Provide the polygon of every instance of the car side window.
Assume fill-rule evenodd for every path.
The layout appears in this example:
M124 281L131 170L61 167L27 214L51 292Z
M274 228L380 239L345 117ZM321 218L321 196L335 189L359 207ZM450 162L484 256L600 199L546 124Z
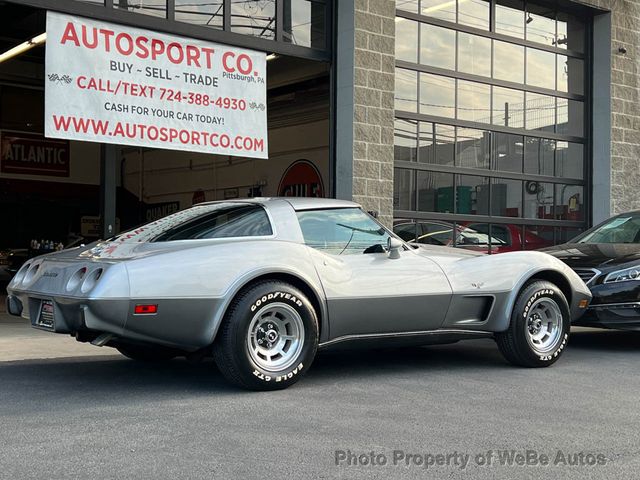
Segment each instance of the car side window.
M298 218L305 242L308 246L336 255L371 253L379 252L380 248L375 246L385 246L389 237L388 232L368 215L358 208L341 208L335 209L301 211L297 212Z
M169 228L154 239L153 242L195 239L204 239L259 236L267 236L273 233L269 219L264 209L260 205L241 204L237 205L223 206L211 211Z
M394 228L394 233L407 242L416 242L416 235L417 223L404 223L402 224L397 224Z

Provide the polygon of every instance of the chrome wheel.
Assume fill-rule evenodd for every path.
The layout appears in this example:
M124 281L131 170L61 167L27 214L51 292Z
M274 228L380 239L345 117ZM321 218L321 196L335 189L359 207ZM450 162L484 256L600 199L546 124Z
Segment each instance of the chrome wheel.
M525 323L527 341L531 347L536 353L545 354L554 351L562 339L562 325L563 321L561 309L553 299L545 297L536 300L530 308Z
M270 303L258 311L251 320L247 334L247 346L252 360L261 368L267 371L275 372L285 370L295 363L304 345L304 325L300 315L292 306L282 303Z

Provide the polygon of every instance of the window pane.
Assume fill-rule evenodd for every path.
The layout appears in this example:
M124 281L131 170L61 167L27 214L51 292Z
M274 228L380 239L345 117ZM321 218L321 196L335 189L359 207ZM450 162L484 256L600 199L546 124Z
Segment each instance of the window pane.
M129 0L125 2L114 1L114 8L122 9L137 13L145 14L162 18L166 18L166 0Z
M217 28L222 28L223 24L223 0L175 0L175 19L178 21L205 26L209 26Z
M436 137L435 164L444 165L452 166L454 161L455 135L455 127L446 125L437 124L435 129Z
M396 69L395 74L395 110L402 110L417 113L417 80L418 76L417 72L403 69Z
M400 119L395 119L394 126L394 158L398 161L417 161L417 121Z
M452 30L436 26L425 24L421 24L420 57L420 63L426 65L452 70L455 69L456 32ZM417 36L412 39L415 44Z
M413 170L396 168L394 171L394 208L400 210L415 210L415 173Z
M526 22L526 39L535 42L541 43L550 46L555 46L556 40L556 32L555 9L547 7L533 5L528 3L527 8L528 12Z
M455 110L455 80L451 78L428 74L421 73L420 78L421 83L420 88L420 113L445 117L454 118Z
M525 160L524 169L525 173L529 173L550 176L554 176L554 156L556 145L554 140L534 138L527 137L525 141Z
M469 34L462 32L458 32L458 71L466 73L490 77L491 73L491 40L487 38Z
M567 13L560 12L558 15L557 32L558 36L557 47L562 48L567 48L571 50L583 53L584 51L585 35L585 22Z
M275 38L275 0L262 0L258 2L254 1L249 2L245 0L231 0L231 30L236 33L271 39Z
M453 213L453 175L451 174L422 171L417 171L417 177L418 199L418 211L444 212Z
M522 172L523 157L524 145L522 136L502 133L495 133L495 144L494 151L496 162L496 170L514 172Z
M497 0L495 15L496 16L495 25L495 32L518 38L524 38L524 30L525 18L523 0Z
M584 178L584 148L582 144L567 142L562 142L557 142L555 174L559 177L582 179Z
M456 146L456 166L472 168L489 168L490 142L490 133L486 131L466 128L458 127L457 131Z
M580 101L570 100L562 98L558 98L558 121L558 133L582 137L584 134L584 104Z
M486 30L489 30L489 13L490 5L489 1L481 0L458 0L458 23Z
M395 51L396 59L416 63L418 62L418 46L417 44L419 23L399 17L396 17L396 42Z
M497 125L510 126L516 128L524 128L524 91L509 89L493 86L493 102L492 123Z
M527 76L526 83L533 86L550 89L556 89L556 56L552 53L530 48L527 48Z
M418 161L424 163L433 163L434 159L434 124L427 122L419 122L419 142Z
M456 22L456 4L455 0L421 0L421 14L427 16L452 22Z
M522 201L522 181L518 180L504 179L496 178L492 179L491 192L491 214L495 216L520 217Z
M325 48L325 33L326 29L325 22L326 15L325 4L317 1L303 0L284 0L283 37L284 41L292 44L315 48Z
M524 250L535 250L553 245L554 231L554 227L534 225L535 226L525 226L524 246Z
M580 59L558 55L557 58L557 90L582 95L584 94L584 61Z
M567 243L582 233L583 233L584 229L568 227L558 227L554 230L556 231L555 244Z
M410 12L414 13L418 13L419 9L419 0L396 0L396 8L401 10Z
M393 232L403 240L407 242L415 242L417 238L417 224L413 220L409 219L394 219Z
M489 228L489 224L468 224L470 225L461 224L458 229L456 241L456 246L462 248L466 248L479 251L488 252L490 241L488 233Z
M457 107L457 119L486 123L490 123L491 117L491 97L490 93L491 89L489 85L466 81L458 80Z
M488 215L489 212L488 195L481 192L488 191L489 178L481 176L457 175L458 179L456 195L456 213L461 214L469 214Z
M584 186L556 184L556 219L561 220L580 221L584 220Z
M422 221L418 223L418 243L433 245L450 246L453 244L453 224L445 222L435 222L437 221L427 222Z
M522 84L524 83L524 47L504 42L494 41L493 46L494 56L493 77L500 80L509 81Z
M556 100L554 97L527 92L525 95L525 122L527 130L537 130L549 132L554 132L555 128Z
M542 183L534 181L525 181L525 197L524 214L525 218L542 219L546 219L553 218L554 192L553 184L549 183Z

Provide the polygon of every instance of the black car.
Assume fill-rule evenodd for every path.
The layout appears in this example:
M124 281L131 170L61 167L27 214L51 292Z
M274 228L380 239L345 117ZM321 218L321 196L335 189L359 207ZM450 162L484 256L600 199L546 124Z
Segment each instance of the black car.
M562 260L577 272L593 293L593 299L586 314L573 324L587 326L628 330L640 330L640 210L618 215L587 231L567 243L541 250Z

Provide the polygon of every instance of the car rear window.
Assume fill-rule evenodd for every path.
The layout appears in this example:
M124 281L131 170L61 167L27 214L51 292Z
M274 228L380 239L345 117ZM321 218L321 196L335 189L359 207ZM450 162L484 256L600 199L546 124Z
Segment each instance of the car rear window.
M125 242L157 242L181 240L239 237L266 236L272 235L273 231L267 214L262 206L253 204L233 203L220 203L218 204L199 205L179 212L142 226L118 236L113 240Z

